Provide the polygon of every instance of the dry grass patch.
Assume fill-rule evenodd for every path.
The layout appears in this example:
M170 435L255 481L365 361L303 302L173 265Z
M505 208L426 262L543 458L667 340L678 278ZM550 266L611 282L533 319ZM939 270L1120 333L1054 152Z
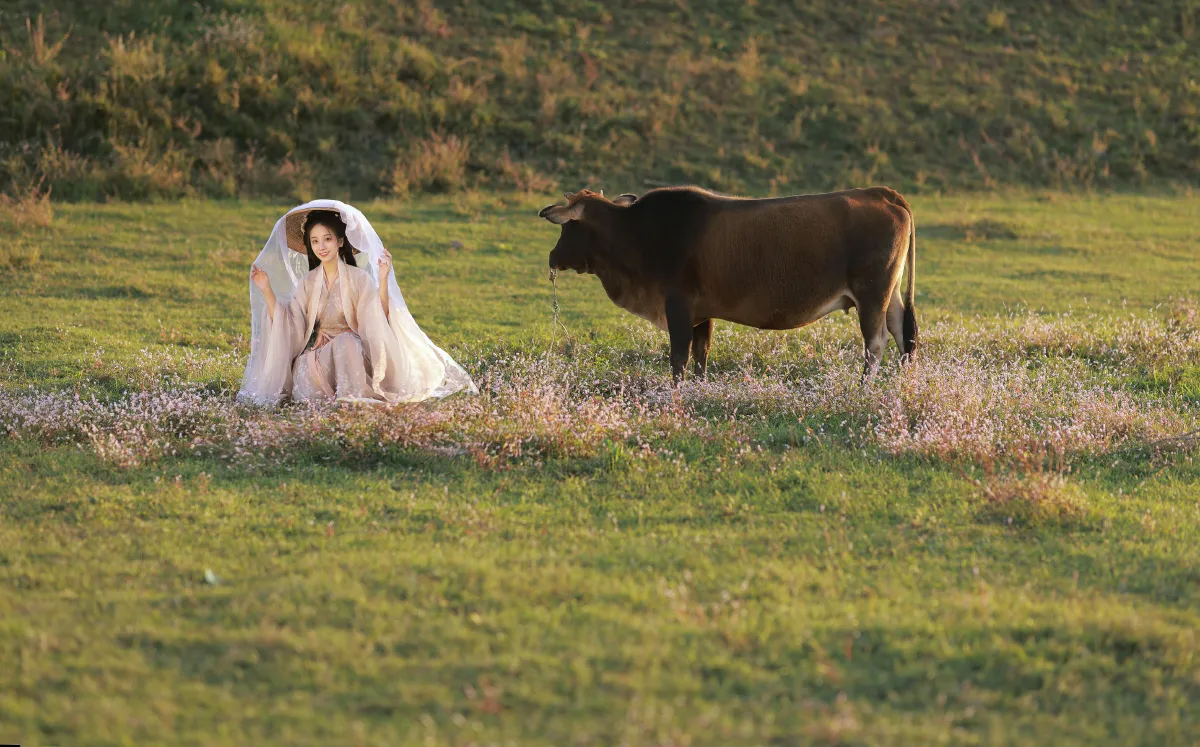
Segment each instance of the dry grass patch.
M406 154L396 161L392 173L392 193L399 197L404 197L415 191L442 192L460 191L466 187L466 171L471 149L467 141L456 136L433 133L430 137L410 144Z
M1091 528L1101 519L1099 513L1089 501L1085 492L1064 474L1041 470L1025 473L992 474L977 482L982 500L980 511L981 518L1011 526L1029 528L1051 525L1058 527Z
M54 209L50 199L51 189L44 186L44 177L36 180L29 179L20 184L13 183L10 194L0 194L0 211L19 229L30 227L47 228L53 223Z
M37 265L41 258L41 249L31 245L27 238L15 238L0 248L0 267L5 267L17 270L29 269Z

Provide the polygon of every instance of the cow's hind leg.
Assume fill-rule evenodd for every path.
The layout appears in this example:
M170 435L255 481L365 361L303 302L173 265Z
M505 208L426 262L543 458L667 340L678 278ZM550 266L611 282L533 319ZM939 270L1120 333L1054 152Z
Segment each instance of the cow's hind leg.
M699 378L706 378L707 359L711 344L711 338L714 322L710 319L694 326L691 347L695 375Z
M887 329L895 341L902 356L904 356L903 320L904 308L898 286L894 291L888 305L886 316Z
M877 371L883 359L883 353L886 346L888 330L887 320L888 302L884 300L865 303L859 305L859 322L864 341L864 368L862 376L864 382L872 377Z

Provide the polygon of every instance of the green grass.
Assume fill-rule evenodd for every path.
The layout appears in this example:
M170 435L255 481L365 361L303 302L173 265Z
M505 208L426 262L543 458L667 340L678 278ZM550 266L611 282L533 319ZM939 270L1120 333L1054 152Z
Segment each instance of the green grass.
M9 266L0 303L0 399L0 533L0 741L40 744L911 744L1188 745L1200 730L1200 468L1193 443L1163 445L1159 438L1200 426L1200 270L1196 198L1006 193L918 199L918 307L929 374L913 377L888 365L875 391L860 391L852 373L858 348L853 314L785 334L717 328L711 384L669 393L665 337L610 305L594 277L560 277L557 288L570 341L553 350L545 259L558 230L533 216L545 199L476 196L360 204L392 251L409 304L422 326L497 394L387 412L243 414L232 432L282 422L262 454L233 458L216 435L211 451L185 449L202 427L127 462L98 440L10 426L16 397L75 392L114 401L191 384L216 412L231 411L248 330L246 268L284 206L253 202L57 206L49 228L4 229L22 267ZM871 435L874 421L854 409L888 401L889 390L926 384L973 397L971 370L987 382L1065 382L997 403L1033 412L999 442L1041 444L1044 418L1115 428L1109 442L1078 432L1062 450L1031 454L987 446L938 454ZM1139 416L1054 414L1078 386ZM92 433L133 441L134 406ZM436 445L385 435L428 417ZM786 397L814 383L830 388L797 411ZM902 402L918 420L939 402L918 392ZM615 407L626 426L603 424Z
M726 191L791 192L885 182L909 192L1019 185L1183 188L1200 180L1200 55L1195 54L1200 16L1195 0L1038 2L1026 0L743 2L727 0L447 0L335 2L304 0L6 0L0 20L0 189L18 192L40 183L60 199L253 196L377 195L486 186L537 192L556 180L565 188L687 181Z

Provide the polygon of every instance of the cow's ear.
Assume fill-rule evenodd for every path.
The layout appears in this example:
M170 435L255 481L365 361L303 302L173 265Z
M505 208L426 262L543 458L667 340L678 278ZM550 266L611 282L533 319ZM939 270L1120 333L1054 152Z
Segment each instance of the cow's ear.
M577 202L573 205L563 206L551 205L544 208L539 212L539 216L555 224L560 225L564 224L572 220L579 220L582 216L584 206L582 202Z
M612 200L613 204L621 206L628 206L633 204L638 199L637 195L625 193L627 194L622 194Z

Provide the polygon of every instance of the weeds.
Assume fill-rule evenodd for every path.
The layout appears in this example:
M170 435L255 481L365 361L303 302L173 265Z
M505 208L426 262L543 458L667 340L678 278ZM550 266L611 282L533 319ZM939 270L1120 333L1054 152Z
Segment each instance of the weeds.
M405 155L398 159L392 173L392 191L395 196L404 197L413 191L450 192L462 190L465 186L467 164L470 152L470 148L466 141L454 136L435 133L428 138L410 145Z
M20 185L14 183L11 187L12 194L0 194L0 211L19 229L30 227L48 228L53 223L54 207L50 200L51 190L43 186L45 181L44 176L35 180L31 179Z
M528 163L514 161L508 151L504 150L496 161L494 181L499 185L527 194L543 194L553 191L557 186L556 180L541 173Z
M65 33L57 41L51 42L47 41L44 16L40 13L37 17L36 22L29 18L25 19L25 28L27 39L27 48L24 52L32 64L38 67L49 65L58 57L70 36L70 32ZM18 47L11 50L14 55L20 56L24 53Z
M111 402L64 393L0 393L0 425L11 439L76 444L121 467L189 453L218 456L234 464L288 463L317 454L333 459L378 460L408 450L463 453L488 470L539 464L552 459L598 458L612 462L615 447L636 459L677 452L681 440L700 441L711 455L740 457L786 448L776 437L781 427L805 434L796 443L827 440L896 457L915 456L984 467L994 473L1017 467L1022 475L1063 473L1075 461L1120 450L1147 448L1195 428L1195 412L1131 394L1106 382L1128 363L1106 364L1106 371L1059 361L984 355L986 340L967 347L957 327L943 327L931 333L932 343L917 365L886 367L872 383L860 385L857 350L819 339L821 365L809 366L798 352L769 354L770 365L755 364L753 349L741 366L673 389L650 350L622 360L620 351L574 346L552 359L518 350L502 350L477 363L478 397L456 397L438 405L316 408L302 405L267 411L234 406L230 392L199 389L189 382L202 372L234 371L240 358L235 352L210 362L194 352L177 361L145 353L121 374L138 390ZM995 503L1026 494L1034 502L1063 493L1055 482L989 480L983 491Z

